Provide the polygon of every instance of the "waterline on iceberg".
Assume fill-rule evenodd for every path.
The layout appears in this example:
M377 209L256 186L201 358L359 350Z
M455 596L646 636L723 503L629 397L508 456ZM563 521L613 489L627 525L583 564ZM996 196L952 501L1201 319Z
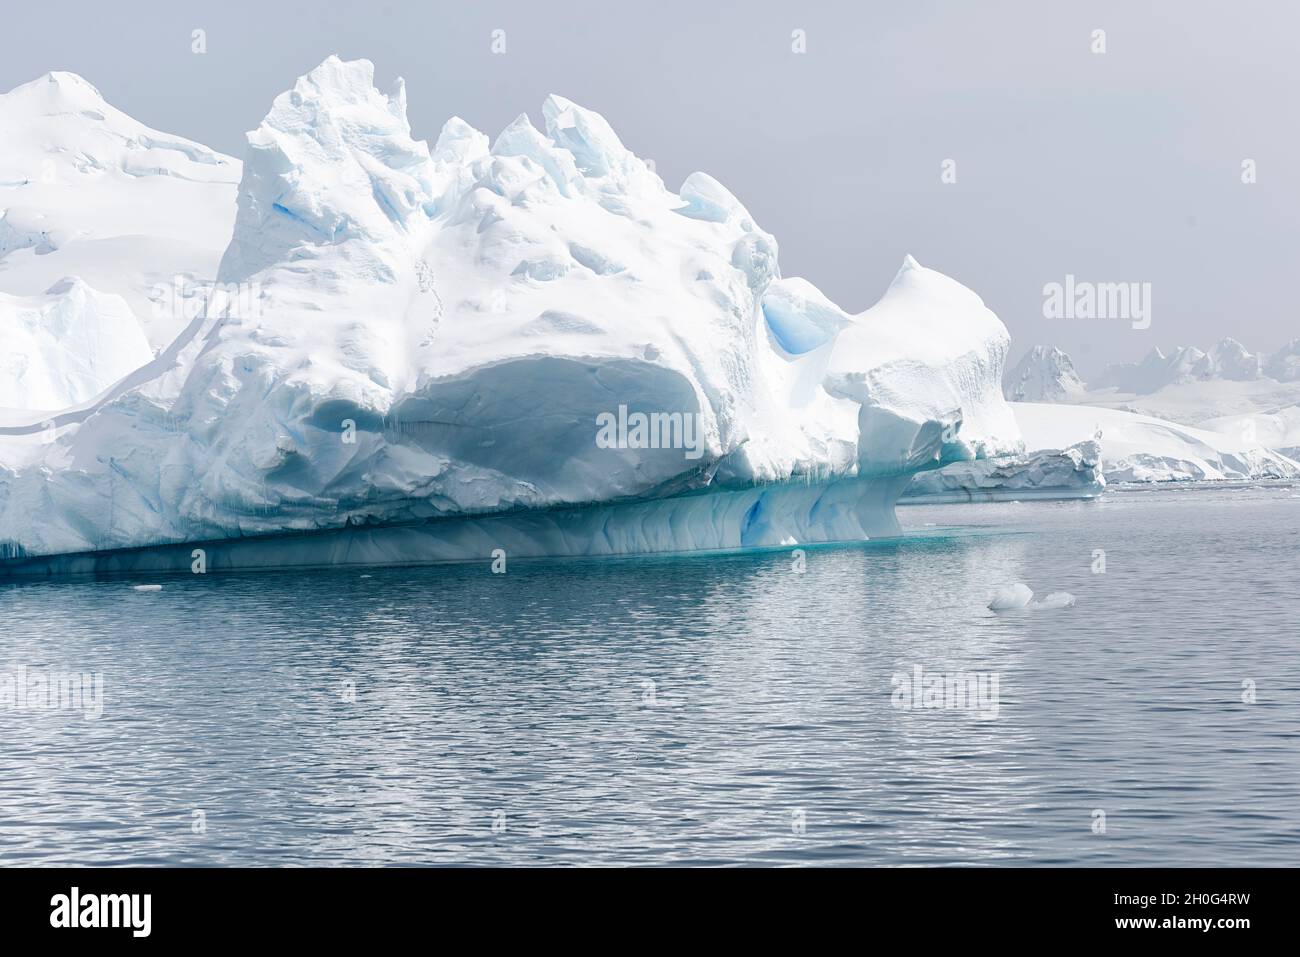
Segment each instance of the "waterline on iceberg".
M349 565L389 565L504 560L523 558L608 556L731 550L855 541L901 534L893 507L912 476L908 474L862 478L844 478L815 483L792 482L690 493L671 497L576 507L559 507L437 519L412 524L353 526L321 531L166 544L127 549L11 558L0 561L0 578L135 572L202 572Z

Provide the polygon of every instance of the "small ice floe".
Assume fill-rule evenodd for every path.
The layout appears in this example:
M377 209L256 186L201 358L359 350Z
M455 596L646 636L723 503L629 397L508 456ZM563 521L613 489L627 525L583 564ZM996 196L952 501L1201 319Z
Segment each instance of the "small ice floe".
M1077 599L1071 594L1063 591L1050 593L1043 598L1030 602L1028 607L1032 610L1050 610L1074 607Z
M1035 599L1034 594L1025 584L1018 582L996 589L987 607L994 612L999 613L1022 610L1036 611L1041 610L1053 610L1074 607L1077 599L1072 594L1063 591L1050 593L1040 599Z
M1033 598L1033 592L1025 585L1019 582L997 589L987 607L996 612L1000 612L1025 608Z
M141 592L152 592L161 591L163 587L161 584L143 584L132 586L133 590Z

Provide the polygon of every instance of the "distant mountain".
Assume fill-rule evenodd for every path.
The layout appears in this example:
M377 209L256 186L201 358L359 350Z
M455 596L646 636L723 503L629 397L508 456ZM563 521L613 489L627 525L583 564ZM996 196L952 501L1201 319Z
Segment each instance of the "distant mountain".
M1280 381L1300 381L1300 340L1295 340L1268 360L1261 354L1250 353L1239 341L1226 336L1209 353L1192 346L1179 346L1169 355L1154 347L1140 362L1113 364L1107 367L1092 385L1096 389L1114 388L1121 392L1148 395L1173 384L1200 381L1228 381L1247 382L1270 378Z
M1081 400L1086 392L1086 388L1068 355L1058 348L1038 345L1032 348L1006 376L1004 386L1004 393L1007 399L1013 401L1046 402L1073 402Z
M1230 337L1225 337L1205 356L1193 371L1197 379L1220 379L1234 381L1253 381L1262 377L1263 359L1261 355L1251 353L1238 341Z
M1300 339L1293 340L1271 355L1252 353L1234 338L1226 337L1208 352L1186 345L1167 353L1155 347L1139 362L1109 365L1087 388L1079 380L1067 355L1054 347L1035 346L1008 376L1003 390L1009 400L1023 402L1051 402L1114 409L1211 430L1267 446L1293 458L1300 454Z
M1122 363L1109 365L1094 382L1095 389L1115 388L1122 392L1149 394L1175 382L1192 380L1199 377L1196 370L1205 368L1207 357L1206 353L1197 348L1184 346L1167 355L1158 347L1153 348L1141 361L1134 363Z
M1293 339L1270 357L1265 364L1264 371L1268 377L1280 382L1295 382L1300 381L1300 339Z
M100 303L102 296L122 297L155 351L167 347L193 316L158 294L160 289L191 295L187 288L210 284L233 231L242 163L192 141L147 127L105 101L96 88L76 74L55 71L0 95L0 267L3 293L23 297L24 303L0 303L0 316L8 316L0 347L4 350L21 315L61 315L89 332L103 310L75 318L68 310ZM84 363L113 354L116 348L107 342L100 346L62 345L39 362L78 358ZM70 394L66 381L41 397L29 395L27 405L77 393L102 379L102 368L90 372ZM57 302L50 290L75 276L88 290Z

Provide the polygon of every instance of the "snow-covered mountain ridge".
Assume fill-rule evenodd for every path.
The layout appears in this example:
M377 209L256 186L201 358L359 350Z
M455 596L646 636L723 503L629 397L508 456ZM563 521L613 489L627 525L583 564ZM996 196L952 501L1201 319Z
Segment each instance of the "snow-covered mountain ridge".
M1277 462L1273 451L1295 460L1300 450L1300 342L1296 339L1271 355L1253 354L1233 338L1225 338L1210 352L1183 346L1168 354L1155 348L1141 362L1110 366L1090 388L1075 380L1069 357L1056 348L1034 347L1008 376L1007 396L1017 402L1051 402L1084 406L1165 420L1164 430L1144 430L1134 417L1122 426L1131 436L1146 436L1154 443L1144 454L1173 463L1169 469L1156 468L1143 474L1177 477L1285 477L1289 467ZM1221 435L1209 441L1217 453L1204 457L1205 437L1189 438L1200 429ZM1074 441L1086 435L1077 429L1058 428L1059 438ZM1182 436L1189 443L1178 452L1160 437ZM1056 414L1063 427L1073 414L1065 410ZM1233 462L1232 457L1251 448L1255 451ZM1031 443L1042 430L1027 430ZM1224 452L1229 458L1215 465ZM1139 451L1130 443L1128 453Z
M1113 388L1121 392L1149 394L1176 383L1214 381L1248 382L1268 378L1284 382L1300 380L1300 367L1295 366L1295 357L1300 354L1300 340L1293 341L1271 356L1251 353L1236 339L1225 337L1209 352L1190 346L1180 346L1167 354L1158 347L1153 348L1140 362L1114 364L1107 367L1092 385L1094 389Z
M155 350L167 347L184 323L157 303L157 289L173 286L177 276L210 282L231 235L241 163L201 145L145 126L108 104L92 85L72 73L54 72L0 96L0 292L27 297L41 295L66 277L76 277L98 293L123 297Z
M1061 349L1040 345L1032 347L1006 376L1005 395L1011 401L1077 401L1087 390L1068 356Z

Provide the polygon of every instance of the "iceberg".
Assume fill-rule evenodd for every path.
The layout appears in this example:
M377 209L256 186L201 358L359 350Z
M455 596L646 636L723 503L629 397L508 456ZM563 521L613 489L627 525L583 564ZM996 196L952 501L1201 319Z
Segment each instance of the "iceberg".
M1023 611L1042 611L1061 610L1074 607L1078 601L1074 595L1064 591L1048 593L1042 598L1036 598L1033 591L1024 583L1016 582L997 588L986 607L998 614L1002 614Z
M897 534L894 503L919 471L1020 453L1024 442L1000 386L1009 343L1005 327L973 291L908 257L876 305L851 315L802 279L781 277L777 242L719 181L694 172L674 194L600 116L556 95L543 102L541 130L522 115L493 141L454 117L431 146L411 136L402 81L380 93L369 62L329 58L279 97L247 142L228 243L215 276L216 297L161 352L90 403L67 410L50 430L29 422L0 425L0 543L10 573L106 568L187 569L198 544L209 567L462 560L489 556L598 555L783 546ZM601 432L610 415L662 427Z
M917 474L906 490L899 504L938 504L987 501L1044 499L1086 499L1100 497L1106 486L1100 442L1088 438L1063 449L1044 449L1026 453L958 463Z
M1043 599L1036 599L1027 606L1030 610L1057 610L1074 607L1077 602L1076 596L1068 592L1055 592L1047 594Z
M987 607L990 611L1001 612L1023 609L1028 606L1033 597L1033 592L1028 586L1020 582L1016 582L1000 587L993 594Z

